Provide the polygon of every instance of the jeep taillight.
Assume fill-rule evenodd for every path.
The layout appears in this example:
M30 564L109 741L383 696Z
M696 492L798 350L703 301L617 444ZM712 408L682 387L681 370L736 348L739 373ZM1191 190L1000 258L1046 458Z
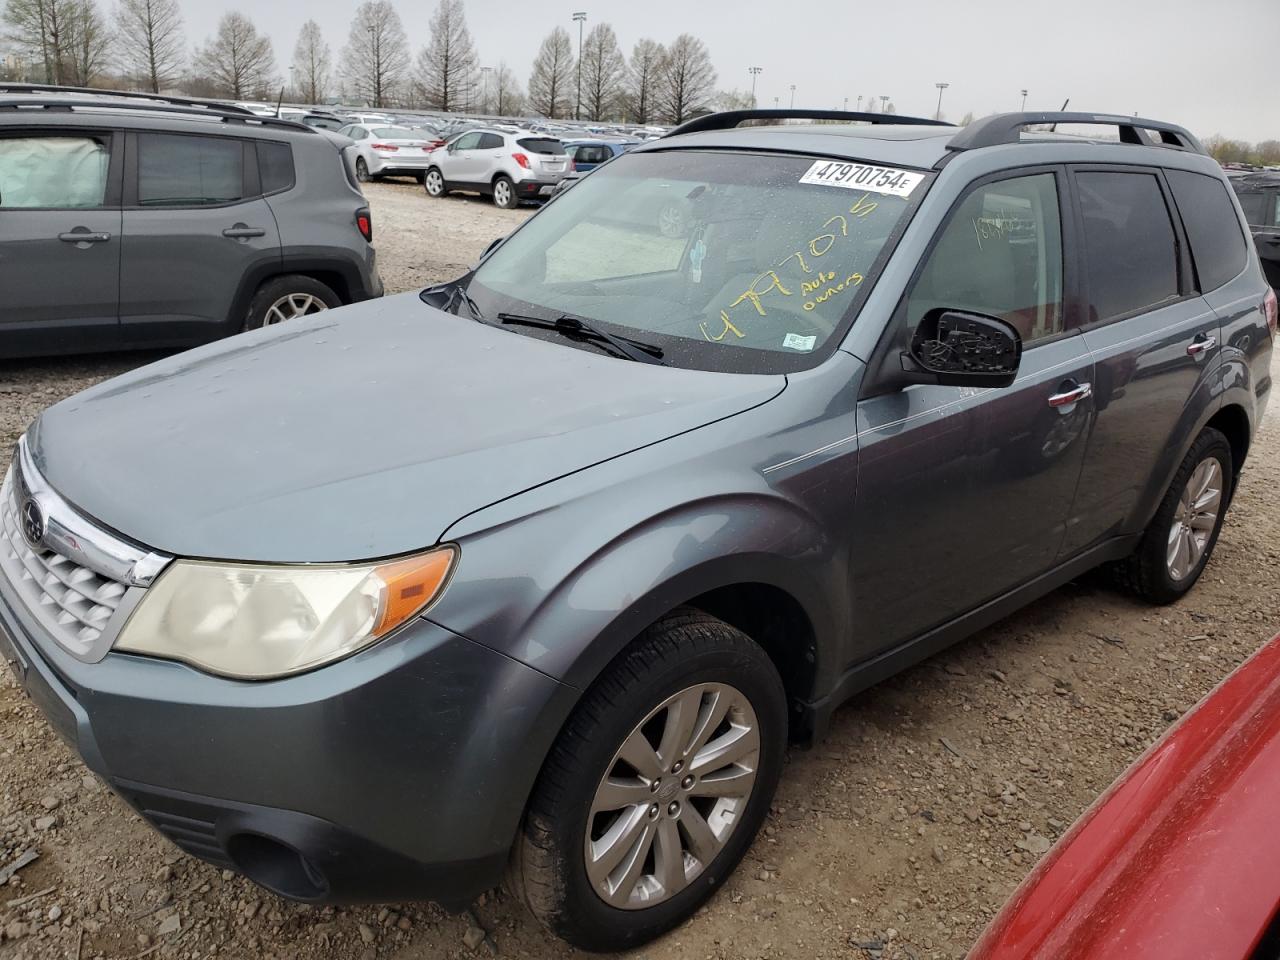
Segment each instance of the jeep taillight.
M372 224L371 213L368 208L362 208L356 212L356 225L360 233L366 241L372 242L373 231Z
M517 152L512 154L512 156L519 166L526 169L531 169L530 162L528 156L522 153Z
M1278 323L1280 323L1280 303L1278 303L1277 293L1274 289L1270 289L1264 299L1263 307L1266 317L1269 330L1272 336L1276 335Z

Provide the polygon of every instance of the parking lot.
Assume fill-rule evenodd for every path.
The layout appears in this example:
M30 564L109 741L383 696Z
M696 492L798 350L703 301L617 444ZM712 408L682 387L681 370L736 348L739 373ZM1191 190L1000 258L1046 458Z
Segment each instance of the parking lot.
M1274 498L1280 475L1273 405L1205 577L1187 599L1170 608L1144 607L1092 577L1076 583L858 698L839 712L829 737L812 750L792 752L769 823L741 868L692 922L637 954L646 958L960 957L1020 879L1094 797L1180 714L1265 641L1280 621L1280 552ZM52 732L6 673L0 683L0 865L29 848L41 854L0 893L0 957L232 957L316 960L485 956L557 957L570 955L505 894L490 894L468 915L450 915L432 906L313 908L277 900L249 882L179 854L96 781ZM407 181L367 185L382 273L391 293L459 275L486 245L528 216L528 209L505 211L478 199L429 200L420 186ZM0 470L18 433L45 407L93 383L154 359L153 354L0 363ZM405 765L422 762L407 750Z

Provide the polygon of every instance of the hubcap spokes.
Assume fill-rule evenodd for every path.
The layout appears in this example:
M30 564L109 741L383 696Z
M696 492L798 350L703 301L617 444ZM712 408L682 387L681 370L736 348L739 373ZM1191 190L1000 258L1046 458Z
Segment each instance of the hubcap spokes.
M1170 530L1167 545L1167 566L1170 577L1175 581L1182 581L1196 568L1204 554L1218 518L1224 485L1221 467L1215 458L1208 458L1200 463L1189 478L1181 494Z
M323 301L313 295L302 293L294 293L281 298L271 305L266 314L264 325L271 325L326 310L327 306Z
M680 892L702 872L717 855L742 816L754 785L761 746L756 716L744 694L725 684L698 684L669 697L636 726L617 751L593 798L585 843L586 872L597 894L614 908L641 909L663 901Z

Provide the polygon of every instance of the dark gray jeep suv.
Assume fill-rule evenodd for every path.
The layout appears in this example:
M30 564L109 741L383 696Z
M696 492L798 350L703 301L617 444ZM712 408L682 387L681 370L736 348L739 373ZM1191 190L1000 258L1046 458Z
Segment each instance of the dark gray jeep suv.
M1157 603L1175 601L1195 583L1210 555L1269 393L1276 306L1224 175L1186 130L1154 121L1080 114L1005 114L960 129L881 115L754 111L709 116L615 160L543 208L456 282L251 333L164 360L54 405L23 436L0 498L0 632L19 677L55 727L126 801L183 849L301 901L433 898L459 906L503 877L551 930L590 950L636 945L680 923L721 884L750 844L774 794L787 741L820 737L840 702L1092 568L1109 563L1135 592ZM1024 130L1046 124L1108 123L1121 137L1108 142ZM853 122L740 128L738 123L799 116ZM659 211L678 201L683 229L659 230Z
M369 211L342 151L349 141L298 123L260 117L240 108L178 98L4 83L0 93L0 358L154 347L191 346L250 329L381 295Z

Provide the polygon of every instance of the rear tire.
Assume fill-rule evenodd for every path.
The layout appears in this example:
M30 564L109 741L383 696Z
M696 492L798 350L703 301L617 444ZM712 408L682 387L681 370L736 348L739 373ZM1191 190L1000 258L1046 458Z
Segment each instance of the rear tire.
M1145 600L1157 604L1171 604L1189 591L1203 571L1216 544L1231 497L1234 476L1231 446L1225 436L1215 429L1205 428L1197 438L1176 472L1168 490L1133 555L1115 566L1114 572L1121 585Z
M607 668L575 709L543 765L513 849L507 884L543 925L573 945L591 951L613 951L639 946L683 922L711 897L745 854L766 815L778 781L786 744L787 708L782 681L767 654L742 632L697 610L679 609L649 628Z
M365 183L370 182L372 178L369 171L368 166L363 157L358 157L355 166L357 180L361 183Z
M441 173L438 169L433 167L428 169L425 173L423 179L424 188L427 195L433 198L443 198L448 192L445 188L445 183Z
M336 293L326 285L312 278L301 275L284 275L267 281L261 286L252 299L243 327L245 331L256 329L341 306L342 302Z
M519 202L513 182L504 175L496 178L493 184L493 201L496 206L505 209L513 209L517 207Z

